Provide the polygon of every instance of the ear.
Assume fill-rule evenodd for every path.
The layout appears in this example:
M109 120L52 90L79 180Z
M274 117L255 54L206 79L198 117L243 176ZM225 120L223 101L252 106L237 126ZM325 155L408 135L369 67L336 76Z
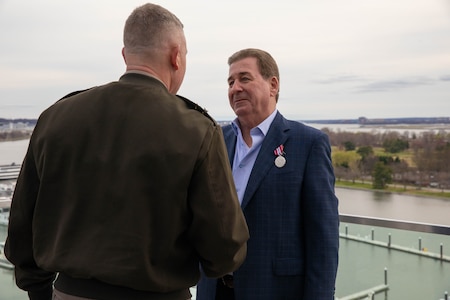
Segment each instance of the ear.
M126 61L125 48L126 47L123 47L121 52L122 54L122 56L126 64L127 59Z
M279 82L277 77L273 76L272 77L269 82L270 84L270 88L271 96L276 96L279 90Z
M171 49L170 56L170 62L172 66L175 70L178 70L180 65L180 60L179 62L180 56L179 57L180 51L180 46L178 45Z

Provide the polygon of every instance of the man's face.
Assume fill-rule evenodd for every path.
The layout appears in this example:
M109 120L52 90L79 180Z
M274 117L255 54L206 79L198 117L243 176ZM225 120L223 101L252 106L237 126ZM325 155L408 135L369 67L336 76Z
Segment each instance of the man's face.
M229 69L228 86L228 92L229 102L231 107L240 120L253 120L259 123L269 116L274 110L276 106L275 96L278 90L278 80L274 77L265 80L260 73L256 58L248 57L231 64Z

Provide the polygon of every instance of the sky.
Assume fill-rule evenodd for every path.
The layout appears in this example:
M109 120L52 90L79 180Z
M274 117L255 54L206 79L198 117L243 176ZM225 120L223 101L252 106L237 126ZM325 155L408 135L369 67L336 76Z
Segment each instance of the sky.
M235 116L229 105L227 94L228 56L243 48L258 48L268 51L277 61L280 71L280 97L277 107L285 117L298 120L353 119L363 116L370 118L431 117L450 117L450 0L246 0L215 1L211 0L169 0L153 2L171 10L183 22L188 45L187 70L183 84L178 93L206 108L216 120L232 120ZM146 2L111 0L44 0L36 1L14 0L0 0L0 118L37 118L42 111L68 93L117 80L126 69L121 55L123 26L132 9Z

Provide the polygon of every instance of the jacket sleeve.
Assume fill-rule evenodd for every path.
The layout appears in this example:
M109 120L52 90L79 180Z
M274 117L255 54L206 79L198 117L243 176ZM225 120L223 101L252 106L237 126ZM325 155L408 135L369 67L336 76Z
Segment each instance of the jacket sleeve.
M306 269L305 292L304 299L334 299L335 282L338 264L339 238L339 225L338 200L334 192L334 187L335 179L331 159L331 148L326 134L320 134L313 143L312 147L309 153L305 175L304 187L302 196L304 200L303 204L305 223L305 236L306 258L305 256Z
M33 255L33 241L32 232L34 208L39 188L39 180L35 163L32 153L32 148L30 145L23 163L19 177L17 181L12 201L8 229L8 235L5 245L5 254L7 258L15 267L15 271L16 283L18 287L28 292L29 298L33 300L50 300L52 295L52 284L55 278L55 273L44 271L38 267Z
M203 270L208 277L219 277L235 270L242 264L245 259L249 234L246 222L237 197L222 132L220 126L213 126L206 136L202 147L199 161L192 179L191 188L189 197L193 214L193 221L190 230L190 236L194 243L199 256Z

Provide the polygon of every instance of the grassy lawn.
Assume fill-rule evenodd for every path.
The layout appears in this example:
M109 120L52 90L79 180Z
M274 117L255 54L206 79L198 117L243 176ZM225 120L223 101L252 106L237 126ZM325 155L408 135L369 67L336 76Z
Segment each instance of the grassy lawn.
M414 167L416 166L413 158L414 155L412 150L410 149L397 153L391 153L385 152L385 150L381 147L373 147L372 149L374 153L375 156L389 156L393 158L397 157L401 160L403 160L407 162L409 167ZM356 160L360 159L360 155L356 152L358 150L347 151L338 149L338 147L334 146L332 148L332 153L335 155L345 155L345 157L347 157L351 160Z

